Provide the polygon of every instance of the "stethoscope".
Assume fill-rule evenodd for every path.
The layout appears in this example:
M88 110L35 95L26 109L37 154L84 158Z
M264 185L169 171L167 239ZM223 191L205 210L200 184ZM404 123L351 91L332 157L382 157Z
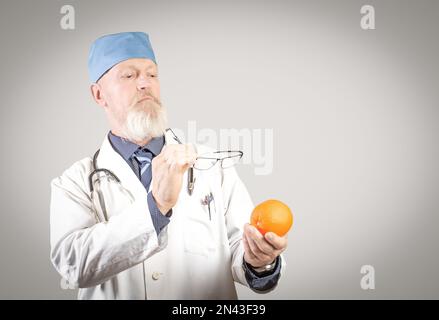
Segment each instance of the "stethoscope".
M104 168L97 168L97 160L100 150L99 148L95 153L93 157L92 164L92 172L89 174L88 179L90 191L90 196L93 202L95 201L96 194L93 180L96 175L98 177L96 181L100 181L101 178L99 176L100 173L104 173L104 174L108 180L114 180L117 184L121 185L120 179L111 170ZM195 183L195 178L193 172L193 167L188 168L188 177L187 188L189 195L192 195ZM101 208L103 217L99 218L108 221L106 210L105 202L103 198L102 193L98 189L97 194L98 200ZM167 128L165 132L170 131L173 135L173 139L180 144L183 144L172 130L171 128Z

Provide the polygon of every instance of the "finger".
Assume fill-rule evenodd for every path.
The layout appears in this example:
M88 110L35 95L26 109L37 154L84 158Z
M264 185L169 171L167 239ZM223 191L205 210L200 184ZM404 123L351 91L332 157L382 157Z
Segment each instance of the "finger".
M275 254L276 248L271 245L264 237L254 226L250 225L248 227L248 234L251 239L252 239L259 249L261 251L267 255L271 255Z
M165 151L169 152L180 151L185 152L187 147L187 145L183 144L176 144L174 145L168 145Z
M167 165L166 162L163 157L164 156L158 156L153 158L151 164L152 168L151 166L153 172L158 172L162 167Z
M172 163L172 160L168 159L165 159L164 156L161 156L160 159L158 155L157 157L153 158L152 163L152 170L153 174L157 175L160 174L162 175L170 171Z
M190 166L194 164L195 163L195 159L192 157L187 155L183 155L176 160L177 164L183 167L184 166Z
M168 166L169 167L173 166L178 158L177 150L174 148L168 148L164 155L163 154L164 160Z
M194 159L194 161L197 157L198 156L196 148L194 144L189 144L188 147L188 156L195 158Z
M183 145L178 145L180 150L173 148L168 148L165 152L158 155L158 156L153 159L157 158L156 163L154 167L158 170L161 169L161 170L166 169L169 171L174 171L180 173L185 172L189 167L194 165L196 160L195 154L187 154L184 150L180 149L186 147Z
M282 250L282 251L286 248L287 244L287 237L285 236L281 237L276 234L272 232L268 232L265 234L265 238L269 244L270 243L276 250Z
M168 158L166 162L169 168L179 172L181 173L186 171L189 167L194 165L195 161L195 159L191 157L187 157L184 153L179 155L178 154Z
M179 147L181 145L168 145L166 149L162 149L161 155L162 153L164 157L166 161L167 160L172 157L172 156Z
M197 155L190 147L187 147L182 145L181 148L173 149L169 149L165 152L162 154L164 155L166 159L171 158L177 159L184 158L192 158L196 159Z
M187 154L194 154L196 153L196 149L194 145L192 144L178 144L180 145L175 145L169 146L169 149L176 150L174 151L181 152Z
M250 246L249 243L247 236L243 235L244 248L248 248L243 250L246 250L244 255L246 262L250 264L251 265L260 265L264 263L259 259L259 257L255 255Z
M257 258L251 250L249 246L248 242L245 235L244 235L242 239L244 247L244 251L246 252L249 257L249 258L253 260L257 260Z
M176 156L178 156L178 158L183 158L187 159L187 163L194 163L197 157L197 153L196 153L191 145L185 145L185 150L179 150L177 151Z
M170 159L168 162L169 170L174 172L175 173L183 173L192 165L188 158L186 159L183 158L179 159Z
M257 246L255 242L251 237L247 235L247 241L252 251L259 260L264 261L269 260L271 259L271 255L269 255L260 250L258 246Z
M161 152L159 152L161 153L152 159L157 159L157 161L162 163L166 163L169 157L170 151L169 153L169 149L164 150L163 148Z

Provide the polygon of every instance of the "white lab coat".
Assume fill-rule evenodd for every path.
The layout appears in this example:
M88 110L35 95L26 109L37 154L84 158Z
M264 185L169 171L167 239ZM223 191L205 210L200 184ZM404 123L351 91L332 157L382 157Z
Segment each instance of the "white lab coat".
M169 224L157 235L152 222L147 202L147 192L125 160L114 150L106 136L100 150L96 167L110 169L121 181L122 186L131 193L133 200L121 194L113 182L111 188L103 191L109 214L109 222L98 222L93 212L88 179L92 166L92 158L86 158L74 164L51 183L52 192L50 209L51 261L62 277L79 289L78 299L237 299L234 281L248 286L242 266L244 253L242 241L243 226L249 219L254 206L244 185L233 168L223 169L218 165L207 171L194 170L196 181L192 196L188 195L186 173L183 179L183 186ZM211 191L213 195L210 221L207 207L200 202ZM169 130L165 136L165 144L176 144ZM210 150L202 146L196 146L198 154ZM282 258L282 270L286 263Z

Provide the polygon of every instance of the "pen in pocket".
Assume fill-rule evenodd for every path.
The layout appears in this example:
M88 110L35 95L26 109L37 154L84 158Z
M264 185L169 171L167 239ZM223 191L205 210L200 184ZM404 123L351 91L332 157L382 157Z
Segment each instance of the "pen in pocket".
M210 193L206 195L202 201L203 206L204 205L207 205L209 216L209 220L211 220L211 210L210 203L211 203L213 199L213 195L210 191Z

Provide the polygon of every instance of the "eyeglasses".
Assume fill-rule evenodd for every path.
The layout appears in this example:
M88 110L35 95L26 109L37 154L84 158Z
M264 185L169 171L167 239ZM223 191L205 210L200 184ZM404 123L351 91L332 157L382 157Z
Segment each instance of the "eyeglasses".
M218 151L202 154L199 156L197 158L194 165L188 169L188 179L187 188L189 195L192 195L194 189L195 181L196 180L194 176L193 169L203 170L207 170L211 168L219 161L220 161L222 168L229 168L233 166L240 161L243 155L243 151ZM171 128L166 129L166 131L170 131L173 135L174 140L181 144L182 144L181 140L178 138Z
M232 167L240 161L243 156L243 151L238 151L228 150L226 151L218 151L201 154L201 155L197 157L193 168L200 170L207 170L212 168L219 160L223 169ZM173 135L173 137L179 144L183 144L179 138L176 135L171 128L165 129L170 131Z
M218 163L216 162L220 162L222 168L224 169L232 167L238 163L241 159L243 155L243 151L226 150L228 151L216 151L202 154L198 156L194 164L193 168L200 170L206 170L210 169Z

